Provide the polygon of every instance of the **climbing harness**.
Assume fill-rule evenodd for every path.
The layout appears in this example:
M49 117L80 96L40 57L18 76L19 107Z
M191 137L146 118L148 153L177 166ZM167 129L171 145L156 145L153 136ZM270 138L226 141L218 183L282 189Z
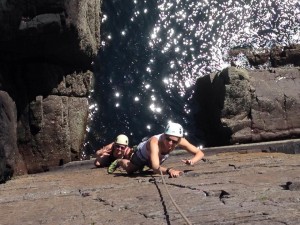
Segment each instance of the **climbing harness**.
M163 174L161 170L159 170L160 172L161 177L166 190L172 202L178 211L187 223L188 225L192 225L192 224L184 214L177 204L176 203L171 195L168 190Z

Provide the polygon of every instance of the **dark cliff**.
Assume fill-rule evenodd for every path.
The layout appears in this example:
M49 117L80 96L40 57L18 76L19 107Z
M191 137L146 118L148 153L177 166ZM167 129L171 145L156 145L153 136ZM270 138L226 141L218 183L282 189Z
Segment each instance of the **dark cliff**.
M92 83L92 63L99 49L100 35L100 0L89 0L85 1L75 0L41 1L22 0L18 1L1 1L0 8L0 125L0 181L3 181L13 174L15 175L45 171L50 167L57 166L78 159L83 144L88 114L88 98Z

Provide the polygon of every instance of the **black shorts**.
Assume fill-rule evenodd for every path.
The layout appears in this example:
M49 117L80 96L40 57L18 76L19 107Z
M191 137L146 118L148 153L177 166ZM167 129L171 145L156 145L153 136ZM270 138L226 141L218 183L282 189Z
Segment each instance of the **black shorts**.
M150 163L146 161L139 158L136 153L134 153L131 158L130 161L131 163L140 168L142 168L146 165L150 167L149 163L150 165Z

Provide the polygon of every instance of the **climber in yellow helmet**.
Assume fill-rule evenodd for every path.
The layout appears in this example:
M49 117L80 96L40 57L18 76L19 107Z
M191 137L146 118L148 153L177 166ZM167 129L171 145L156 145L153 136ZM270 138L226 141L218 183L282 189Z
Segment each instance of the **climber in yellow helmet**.
M96 151L96 155L95 153L96 158L93 164L97 167L107 167L113 162L117 159L130 159L133 150L127 145L129 145L129 141L127 136L123 134L121 134L116 137L115 141L107 145Z

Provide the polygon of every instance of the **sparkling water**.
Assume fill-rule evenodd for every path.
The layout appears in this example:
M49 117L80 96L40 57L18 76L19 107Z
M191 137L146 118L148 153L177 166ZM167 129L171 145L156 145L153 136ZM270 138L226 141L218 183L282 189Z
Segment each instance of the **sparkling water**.
M299 0L242 0L234 1L212 0L194 1L190 0L126 0L122 1L112 0L104 0L102 9L101 40L101 48L95 63L95 72L94 89L90 97L90 122L87 128L88 133L86 142L87 154L93 153L98 147L111 142L118 134L123 133L129 136L131 146L137 144L142 138L163 132L164 128L169 121L181 123L185 130L186 137L195 145L200 145L202 141L200 134L195 132L194 122L194 114L196 107L192 100L194 86L196 79L229 66L230 59L228 53L231 48L250 48L256 51L262 51L276 45L287 45L293 43L300 43L300 5ZM238 66L250 68L243 54L234 59Z

